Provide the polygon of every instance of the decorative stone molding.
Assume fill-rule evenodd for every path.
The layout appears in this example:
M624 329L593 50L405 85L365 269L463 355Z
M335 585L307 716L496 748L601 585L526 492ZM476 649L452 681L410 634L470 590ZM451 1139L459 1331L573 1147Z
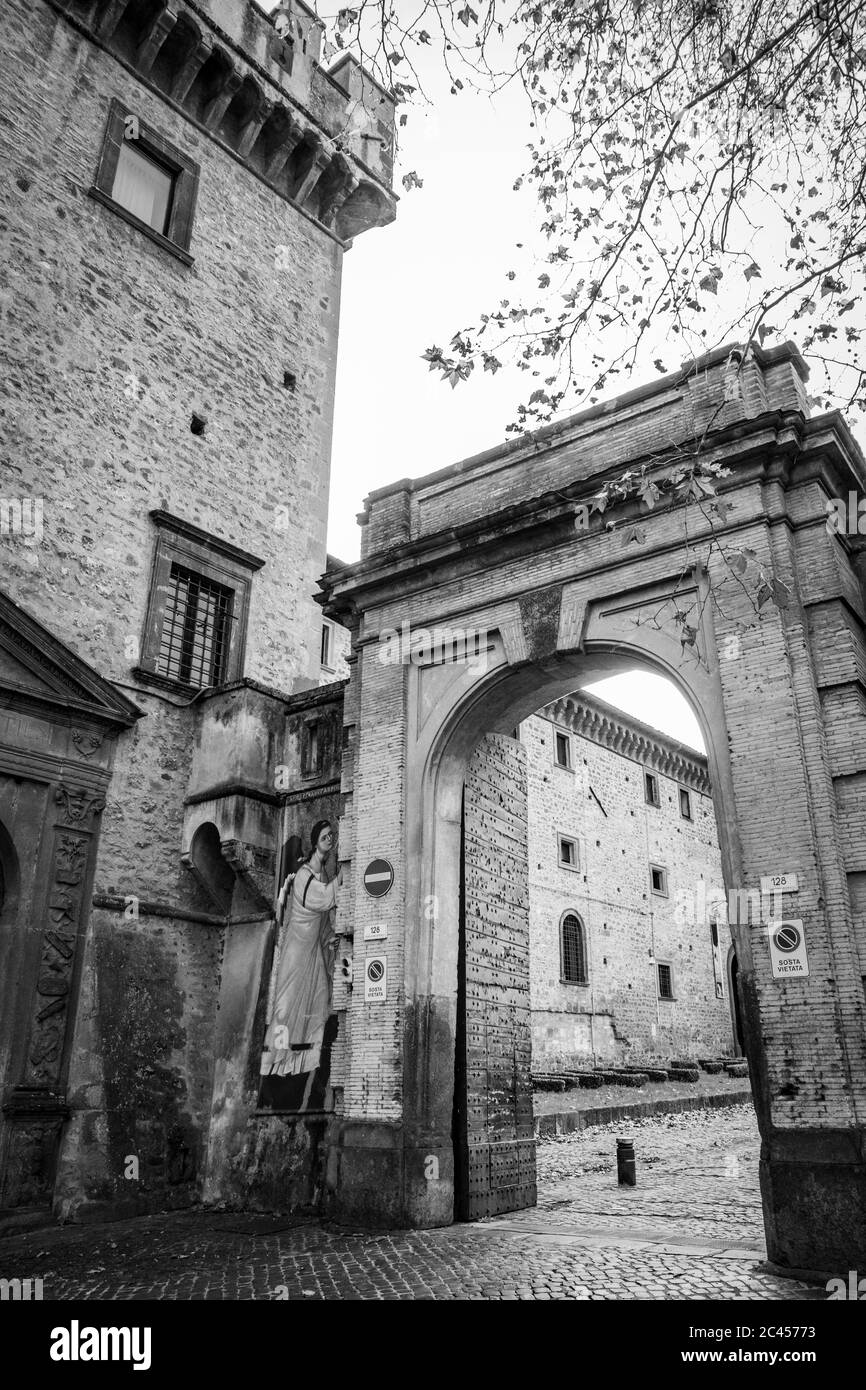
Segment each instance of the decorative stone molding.
M275 867L273 852L238 840L227 840L222 842L221 849L223 857L237 877L241 880L252 898L260 907L269 907L273 900Z
M373 138L389 150L393 142L393 98L360 69L363 92L376 93L376 108L364 116L371 132L356 132L349 117L359 104L344 84L313 63L315 81L325 84L326 92L310 91L311 104L322 124L292 99L285 85L259 61L279 49L279 67L291 74L292 37L273 33L270 48L260 52L255 35L271 21L254 5L249 47L226 33L190 0L160 0L155 9L151 0L46 0L50 4L132 68L140 79L183 108L187 117L228 148L273 189L345 242L370 227L393 221L397 202L390 188L390 154L376 173L365 161L361 144ZM207 64L208 68L205 105L197 80ZM294 168L292 156L302 144L310 151Z
M693 788L703 795L712 795L707 760L696 752L691 752L684 746L623 713L581 694L567 696L546 707L539 713L557 724L570 728L575 734Z
M104 734L90 730L81 730L75 727L71 733L71 740L83 757L89 758L100 748L104 740Z
M55 791L55 802L63 807L63 815L67 824L79 823L86 824L92 815L98 814L105 808L105 800L103 796L95 794L88 788L71 788L64 784L60 784Z

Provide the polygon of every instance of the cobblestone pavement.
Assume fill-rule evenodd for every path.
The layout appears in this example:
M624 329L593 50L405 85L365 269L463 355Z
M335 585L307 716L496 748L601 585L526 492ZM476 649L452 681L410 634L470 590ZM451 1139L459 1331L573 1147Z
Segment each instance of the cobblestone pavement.
M638 1158L638 1187L618 1188L615 1173L616 1138L625 1136L622 1125L602 1127L543 1144L539 1150L539 1206L533 1210L434 1231L375 1234L292 1222L284 1218L197 1211L88 1227L65 1227L0 1240L0 1277L43 1278L45 1299L255 1299L332 1300L395 1299L800 1300L826 1298L826 1291L761 1271L764 1248L757 1183L758 1136L753 1113L746 1106L720 1112L695 1112L629 1124L627 1137L634 1137Z

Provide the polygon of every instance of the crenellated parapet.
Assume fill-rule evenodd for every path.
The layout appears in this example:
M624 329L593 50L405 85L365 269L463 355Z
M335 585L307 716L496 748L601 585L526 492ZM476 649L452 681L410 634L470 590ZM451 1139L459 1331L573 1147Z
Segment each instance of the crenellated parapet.
M319 65L323 24L300 0L283 3L272 17L251 0L46 0L50 5L118 58L196 124L229 149L272 188L344 241L395 218L396 199L391 190L393 168L394 104L392 97L349 55L344 53L329 73Z

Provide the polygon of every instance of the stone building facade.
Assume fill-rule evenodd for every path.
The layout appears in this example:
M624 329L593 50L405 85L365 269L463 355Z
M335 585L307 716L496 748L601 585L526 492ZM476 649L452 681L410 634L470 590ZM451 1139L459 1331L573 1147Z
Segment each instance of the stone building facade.
M810 975L777 977L762 921L734 924L745 1041L762 1135L761 1177L770 1256L789 1268L854 1268L866 1255L866 1060L864 562L862 539L826 527L826 502L866 488L865 461L840 415L809 417L803 360L793 345L711 353L650 385L423 479L397 481L366 499L360 562L330 565L319 583L326 619L349 629L348 681L322 680L322 626L314 588L322 570L340 269L352 237L391 218L391 99L347 56L327 73L318 62L320 24L300 0L279 30L249 0L6 0L0 68L4 181L2 586L0 619L0 1220L129 1213L204 1201L277 1209L312 1208L367 1222L430 1226L532 1203L536 1191L531 1091L529 748L510 737L516 725L599 679L642 663L677 680L703 722L726 887L754 891L766 875L789 873L799 884L790 912L809 941ZM276 889L319 818L339 819L342 891L327 1074L309 1107L264 1104L259 1071L274 953ZM725 573L713 527L687 503L641 515L641 538L623 551L598 515L578 531L574 513L626 465L658 478L698 445L701 458L723 463L724 539L745 548L789 602L754 606L742 585L709 602ZM384 661L384 634L436 626L478 634L478 649ZM374 898L365 877L384 857L390 891ZM387 974L388 990L367 991L371 956ZM683 535L705 551L683 570ZM667 966L694 987L667 938ZM683 620L693 628L693 660L683 661Z
M529 870L529 954L533 1068L557 1070L562 1066L723 1056L735 1049L730 984L731 939L726 914L711 910L724 894L721 856L705 757L583 692L565 698L522 723L519 736L527 755Z
M251 1027L272 942L274 881L307 809L334 813L340 729L330 717L321 610L313 598L323 569L342 257L356 235L392 219L393 100L347 55L327 72L320 62L322 23L301 0L279 27L251 0L8 0L0 17L0 135L7 174L0 197L2 228L3 459L0 486L0 898L0 1210L13 1221L51 1205L63 1212L134 1211L197 1200L205 1182L213 1114L218 1143L256 1107L256 1077L237 1064L238 1032ZM304 766L286 771L302 742ZM294 814L289 791L306 803Z

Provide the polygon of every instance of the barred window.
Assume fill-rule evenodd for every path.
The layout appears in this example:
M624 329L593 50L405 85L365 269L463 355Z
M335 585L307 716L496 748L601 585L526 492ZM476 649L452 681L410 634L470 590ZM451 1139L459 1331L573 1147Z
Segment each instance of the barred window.
M561 928L562 976L564 983L585 984L588 978L587 968L585 932L582 923L576 914L568 913L563 917Z
M672 968L670 964L658 963L657 967L658 977L658 992L660 998L672 1000L674 998L672 978Z
M205 689L241 678L253 573L263 565L263 560L170 514L155 510L149 514L156 527L156 543L150 591L138 663L132 673L144 683L175 690Z
M205 687L219 684L225 676L233 591L174 562L170 571L169 588L161 634L160 648L156 668L158 674L191 686Z

